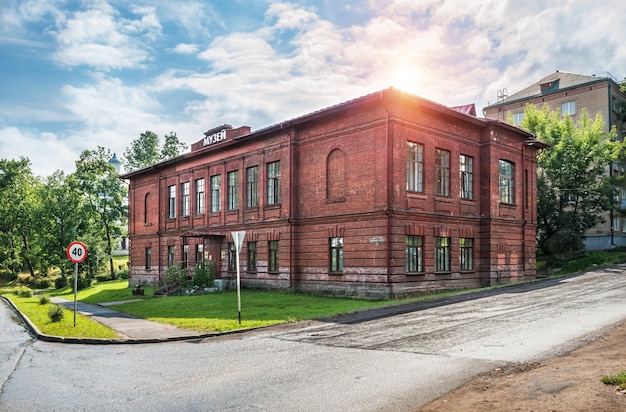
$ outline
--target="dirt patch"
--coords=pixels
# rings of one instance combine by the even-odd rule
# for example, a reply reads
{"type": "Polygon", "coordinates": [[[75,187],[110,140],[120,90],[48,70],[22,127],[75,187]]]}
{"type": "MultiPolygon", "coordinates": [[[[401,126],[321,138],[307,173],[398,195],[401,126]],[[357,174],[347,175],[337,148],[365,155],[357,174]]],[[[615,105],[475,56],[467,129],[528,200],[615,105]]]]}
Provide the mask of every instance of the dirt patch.
{"type": "Polygon", "coordinates": [[[626,369],[626,320],[614,328],[604,332],[592,342],[563,355],[544,361],[531,364],[523,364],[495,370],[477,378],[418,410],[422,412],[435,411],[609,411],[626,411],[626,394],[622,394],[617,388],[601,382],[602,376],[616,374],[626,369]]]}

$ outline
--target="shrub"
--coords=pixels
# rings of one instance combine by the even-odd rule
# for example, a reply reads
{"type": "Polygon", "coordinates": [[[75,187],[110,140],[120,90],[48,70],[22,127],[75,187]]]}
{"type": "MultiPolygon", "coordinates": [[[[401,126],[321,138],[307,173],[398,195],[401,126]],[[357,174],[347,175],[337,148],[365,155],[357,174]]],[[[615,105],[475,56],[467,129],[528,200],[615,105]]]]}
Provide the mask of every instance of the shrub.
{"type": "Polygon", "coordinates": [[[117,273],[118,278],[125,279],[129,279],[129,270],[127,267],[123,269],[120,269],[117,273]]]}
{"type": "Polygon", "coordinates": [[[96,275],[96,277],[95,277],[97,282],[103,282],[110,281],[111,279],[110,275],[106,274],[108,275],[96,275]]]}
{"type": "Polygon", "coordinates": [[[163,278],[164,286],[167,287],[174,285],[179,282],[183,287],[183,283],[181,282],[182,272],[185,272],[184,276],[186,277],[186,271],[178,265],[174,265],[167,268],[164,274],[163,278]]]}
{"type": "Polygon", "coordinates": [[[28,298],[33,296],[33,292],[32,289],[29,288],[24,286],[21,286],[14,290],[14,292],[15,294],[21,297],[26,297],[28,298]]]}
{"type": "Polygon", "coordinates": [[[35,289],[45,289],[51,287],[52,283],[51,279],[47,277],[37,276],[38,277],[31,278],[29,282],[30,287],[34,288],[35,289]]]}
{"type": "Polygon", "coordinates": [[[214,261],[203,263],[203,262],[196,264],[192,280],[192,284],[197,287],[206,288],[213,287],[214,283],[216,265],[214,261]]]}
{"type": "Polygon", "coordinates": [[[40,297],[39,301],[41,305],[45,305],[50,303],[51,301],[50,296],[47,294],[42,294],[40,297]]]}
{"type": "Polygon", "coordinates": [[[79,276],[77,280],[77,290],[82,290],[91,287],[92,280],[88,278],[85,276],[79,276]]]}
{"type": "Polygon", "coordinates": [[[58,322],[62,320],[65,314],[65,308],[61,305],[57,304],[55,305],[51,305],[48,311],[48,316],[51,320],[53,322],[58,322]]]}
{"type": "Polygon", "coordinates": [[[68,284],[67,276],[61,276],[55,279],[55,289],[61,289],[67,286],[68,284]]]}

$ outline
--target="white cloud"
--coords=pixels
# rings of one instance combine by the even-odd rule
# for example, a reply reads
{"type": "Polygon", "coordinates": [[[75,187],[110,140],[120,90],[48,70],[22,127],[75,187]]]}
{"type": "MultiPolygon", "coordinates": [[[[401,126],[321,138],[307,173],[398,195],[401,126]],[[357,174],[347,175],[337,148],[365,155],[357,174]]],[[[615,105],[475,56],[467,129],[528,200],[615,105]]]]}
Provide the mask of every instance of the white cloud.
{"type": "Polygon", "coordinates": [[[26,133],[15,127],[5,127],[0,130],[0,153],[2,153],[2,158],[18,160],[21,157],[27,157],[31,162],[31,169],[36,176],[49,176],[56,170],[61,170],[70,171],[74,170],[75,162],[77,158],[74,146],[76,142],[60,140],[58,136],[49,133],[33,134],[26,133]]]}
{"type": "Polygon", "coordinates": [[[60,48],[52,56],[60,65],[71,66],[88,65],[103,70],[142,67],[150,57],[147,47],[142,42],[143,38],[154,39],[160,32],[160,25],[152,8],[142,8],[134,7],[133,11],[140,15],[140,19],[136,20],[120,18],[119,13],[104,1],[97,1],[87,10],[75,12],[70,18],[64,19],[60,22],[60,28],[53,33],[60,48]]]}
{"type": "Polygon", "coordinates": [[[182,43],[178,43],[173,50],[174,53],[191,55],[197,53],[200,47],[196,44],[182,43]]]}

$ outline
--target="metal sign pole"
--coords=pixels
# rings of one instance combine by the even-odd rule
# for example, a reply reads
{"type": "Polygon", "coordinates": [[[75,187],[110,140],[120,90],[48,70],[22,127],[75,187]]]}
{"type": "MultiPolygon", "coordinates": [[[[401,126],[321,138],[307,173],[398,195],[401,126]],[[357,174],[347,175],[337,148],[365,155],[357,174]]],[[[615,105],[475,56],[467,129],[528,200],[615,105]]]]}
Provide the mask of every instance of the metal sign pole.
{"type": "Polygon", "coordinates": [[[76,261],[75,265],[75,269],[74,288],[74,327],[76,327],[76,321],[77,301],[77,288],[78,268],[78,264],[76,261]]]}
{"type": "Polygon", "coordinates": [[[241,325],[241,307],[240,284],[240,265],[239,261],[240,257],[240,252],[242,245],[243,240],[245,236],[246,231],[240,231],[238,232],[231,232],[232,237],[236,247],[236,255],[237,277],[237,287],[238,309],[238,313],[239,325],[241,325]]]}

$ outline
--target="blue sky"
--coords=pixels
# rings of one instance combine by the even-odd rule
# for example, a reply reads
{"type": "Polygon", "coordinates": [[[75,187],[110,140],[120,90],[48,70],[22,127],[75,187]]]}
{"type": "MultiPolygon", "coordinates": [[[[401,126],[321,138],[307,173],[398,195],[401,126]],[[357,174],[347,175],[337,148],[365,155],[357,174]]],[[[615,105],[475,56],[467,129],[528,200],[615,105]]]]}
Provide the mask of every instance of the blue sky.
{"type": "Polygon", "coordinates": [[[0,17],[0,159],[30,158],[34,173],[45,177],[58,169],[71,172],[81,151],[103,146],[121,156],[132,140],[148,129],[162,137],[172,131],[188,144],[201,139],[205,131],[221,124],[248,125],[255,130],[392,86],[448,106],[476,103],[477,110],[496,101],[497,91],[506,87],[510,95],[557,70],[587,75],[610,73],[621,81],[626,75],[626,26],[620,21],[626,13],[626,4],[621,0],[596,1],[584,0],[539,1],[529,0],[373,0],[367,1],[303,0],[299,1],[243,0],[206,1],[166,0],[3,0],[0,17]]]}

